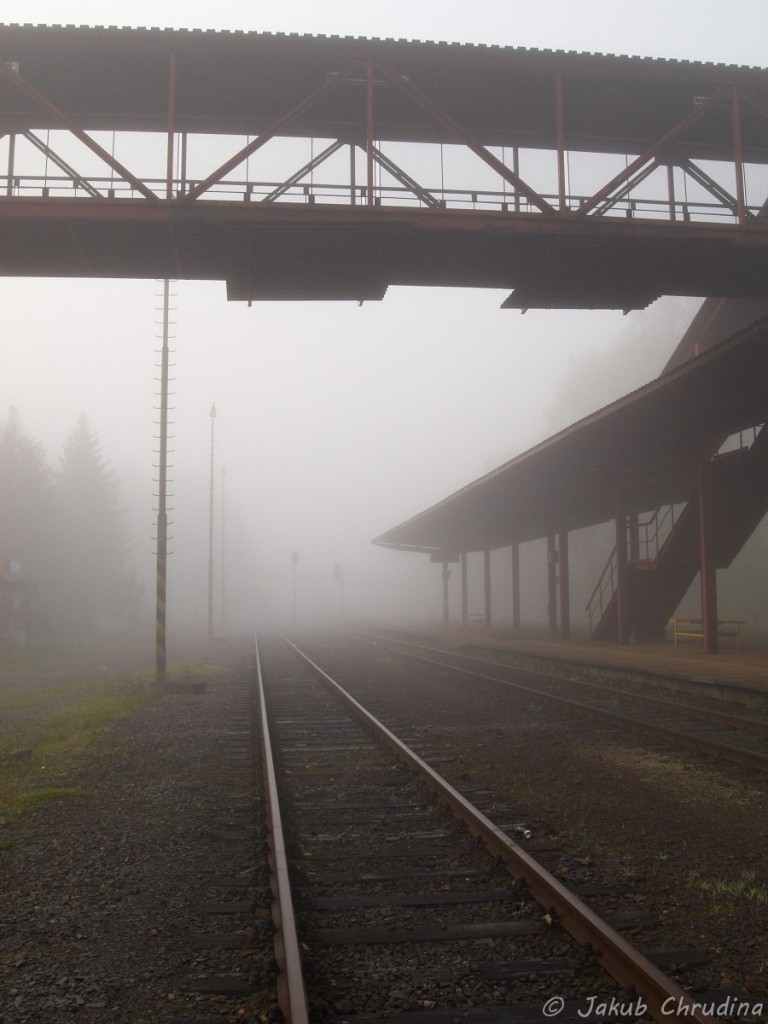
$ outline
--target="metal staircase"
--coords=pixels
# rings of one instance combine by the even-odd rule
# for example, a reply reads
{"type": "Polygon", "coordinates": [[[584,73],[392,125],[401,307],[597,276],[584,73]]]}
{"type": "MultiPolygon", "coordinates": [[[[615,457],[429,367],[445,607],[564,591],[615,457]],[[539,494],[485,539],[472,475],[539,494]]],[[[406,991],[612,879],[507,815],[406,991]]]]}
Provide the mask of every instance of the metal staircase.
{"type": "MultiPolygon", "coordinates": [[[[698,574],[700,566],[698,497],[695,493],[685,505],[665,505],[638,523],[628,546],[629,555],[626,574],[632,636],[637,641],[651,641],[662,637],[667,624],[698,574]]],[[[729,438],[712,458],[712,520],[715,524],[713,557],[717,568],[728,568],[768,511],[768,425],[764,424],[729,438]]],[[[618,640],[618,571],[617,552],[614,548],[587,604],[592,638],[596,640],[618,640]]]]}

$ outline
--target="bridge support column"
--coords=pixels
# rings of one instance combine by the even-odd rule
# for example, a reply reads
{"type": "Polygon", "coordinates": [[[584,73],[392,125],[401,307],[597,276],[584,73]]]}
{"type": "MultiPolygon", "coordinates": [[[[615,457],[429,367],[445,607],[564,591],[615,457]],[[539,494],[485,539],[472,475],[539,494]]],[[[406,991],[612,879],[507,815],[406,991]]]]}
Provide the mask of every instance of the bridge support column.
{"type": "Polygon", "coordinates": [[[520,583],[519,542],[515,542],[512,546],[512,596],[513,618],[513,628],[517,630],[521,629],[520,583]]]}
{"type": "Polygon", "coordinates": [[[570,639],[570,589],[568,531],[564,528],[559,531],[558,542],[558,560],[560,595],[560,616],[561,620],[560,633],[564,639],[570,639]]]}
{"type": "Polygon", "coordinates": [[[630,625],[630,606],[628,560],[627,527],[627,515],[624,493],[618,488],[615,497],[615,515],[617,578],[616,582],[617,624],[618,640],[621,645],[629,643],[630,625]]]}
{"type": "Polygon", "coordinates": [[[468,625],[468,587],[467,564],[467,553],[462,551],[460,556],[461,576],[461,623],[464,628],[468,625]]]}
{"type": "Polygon", "coordinates": [[[491,553],[490,549],[484,549],[484,605],[485,627],[490,628],[492,624],[491,589],[491,553]]]}
{"type": "Polygon", "coordinates": [[[713,549],[714,531],[710,462],[706,461],[700,466],[698,488],[701,601],[702,627],[706,654],[717,654],[719,649],[718,637],[716,568],[713,549]]]}
{"type": "Polygon", "coordinates": [[[547,611],[550,633],[557,633],[558,625],[557,598],[557,553],[554,533],[547,536],[547,611]]]}
{"type": "Polygon", "coordinates": [[[447,561],[443,561],[442,565],[443,601],[443,624],[448,627],[450,620],[449,597],[449,587],[450,573],[449,566],[447,561]]]}

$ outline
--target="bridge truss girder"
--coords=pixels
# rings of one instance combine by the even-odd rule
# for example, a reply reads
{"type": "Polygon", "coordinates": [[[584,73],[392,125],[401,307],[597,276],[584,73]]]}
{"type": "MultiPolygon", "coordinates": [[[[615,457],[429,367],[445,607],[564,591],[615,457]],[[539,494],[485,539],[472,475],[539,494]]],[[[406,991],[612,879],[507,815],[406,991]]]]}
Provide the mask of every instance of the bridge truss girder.
{"type": "MultiPolygon", "coordinates": [[[[539,118],[550,101],[548,129],[515,130],[493,109],[484,119],[474,107],[467,123],[446,107],[445,84],[426,89],[409,43],[383,49],[376,40],[340,47],[270,121],[254,99],[255,136],[237,139],[238,118],[208,123],[233,138],[232,152],[214,168],[190,178],[186,157],[194,118],[188,95],[189,61],[183,33],[164,33],[168,45],[152,52],[155,80],[165,67],[165,99],[151,113],[131,112],[131,98],[93,114],[99,105],[82,86],[77,105],[67,107],[67,80],[58,81],[34,46],[37,29],[17,30],[17,47],[29,57],[16,62],[0,33],[0,133],[7,138],[7,170],[0,211],[4,243],[0,252],[0,274],[225,278],[231,298],[381,298],[390,284],[460,285],[514,289],[504,307],[561,306],[639,308],[663,293],[749,297],[762,293],[768,255],[768,226],[760,216],[768,189],[768,78],[725,68],[710,77],[697,65],[696,86],[707,89],[681,117],[679,102],[637,153],[625,151],[625,166],[580,195],[571,191],[570,157],[587,152],[586,120],[570,90],[583,97],[585,76],[597,79],[594,95],[607,105],[594,59],[585,55],[542,55],[530,67],[539,118]],[[417,141],[435,147],[451,143],[472,156],[477,178],[461,189],[437,185],[383,146],[382,135],[390,146],[417,141]],[[165,140],[165,174],[139,174],[111,151],[93,136],[112,121],[114,133],[129,123],[138,135],[161,132],[165,140]],[[270,142],[311,137],[312,157],[275,181],[250,180],[248,162],[270,142]],[[519,171],[532,135],[547,143],[555,166],[553,190],[519,171]],[[109,171],[109,177],[86,171],[58,143],[68,133],[109,171]],[[315,171],[347,148],[350,154],[345,180],[314,183],[315,171]],[[25,174],[20,155],[23,143],[46,156],[46,176],[25,174]],[[676,192],[690,180],[708,200],[692,202],[676,192]],[[321,153],[314,155],[314,130],[334,130],[321,153]],[[664,193],[649,197],[648,184],[663,179],[664,193]]],[[[635,142],[642,137],[643,99],[639,96],[628,120],[635,142]]],[[[111,43],[129,53],[137,36],[130,30],[114,30],[111,43]]],[[[594,151],[620,153],[627,140],[602,136],[594,151]]],[[[77,30],[76,41],[86,55],[96,43],[91,30],[77,30]]],[[[631,73],[611,59],[610,74],[631,73]]],[[[597,114],[591,121],[592,138],[600,137],[597,114]]],[[[452,58],[440,52],[443,76],[452,58]]],[[[117,88],[105,70],[107,94],[117,88]]],[[[312,52],[312,40],[302,40],[302,53],[312,52]]],[[[497,89],[498,66],[488,78],[497,89]]]]}

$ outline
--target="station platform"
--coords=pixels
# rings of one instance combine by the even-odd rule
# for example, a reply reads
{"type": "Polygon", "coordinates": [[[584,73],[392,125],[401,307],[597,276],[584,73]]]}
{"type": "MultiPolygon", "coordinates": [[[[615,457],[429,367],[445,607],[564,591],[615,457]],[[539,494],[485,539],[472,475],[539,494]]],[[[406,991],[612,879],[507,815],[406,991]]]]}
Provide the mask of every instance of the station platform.
{"type": "Polygon", "coordinates": [[[748,637],[741,644],[741,649],[737,652],[724,641],[722,653],[711,655],[704,653],[702,641],[693,640],[680,641],[676,647],[671,639],[666,643],[621,645],[617,643],[591,641],[587,635],[575,632],[569,640],[543,632],[517,631],[509,627],[469,627],[434,625],[407,625],[401,622],[395,628],[414,632],[451,647],[474,645],[559,661],[572,662],[636,672],[657,674],[707,683],[730,685],[768,695],[768,643],[758,644],[748,637]]]}

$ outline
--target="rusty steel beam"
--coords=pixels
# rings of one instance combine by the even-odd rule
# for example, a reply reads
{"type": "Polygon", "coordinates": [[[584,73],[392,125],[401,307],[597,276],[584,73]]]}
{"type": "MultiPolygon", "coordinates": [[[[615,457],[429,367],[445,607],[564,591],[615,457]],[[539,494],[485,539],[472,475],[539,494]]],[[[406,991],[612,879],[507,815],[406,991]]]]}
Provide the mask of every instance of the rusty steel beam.
{"type": "Polygon", "coordinates": [[[556,635],[558,626],[557,591],[557,553],[554,533],[548,533],[547,538],[547,609],[549,632],[556,635]]]}
{"type": "Polygon", "coordinates": [[[6,195],[9,198],[13,196],[15,162],[16,134],[12,133],[9,137],[8,159],[7,172],[6,195]]]}
{"type": "Polygon", "coordinates": [[[627,512],[626,496],[620,484],[616,487],[615,500],[615,527],[617,620],[618,640],[623,646],[629,642],[631,609],[630,580],[628,561],[627,512]]]}
{"type": "Polygon", "coordinates": [[[166,199],[170,201],[173,197],[173,188],[174,176],[173,172],[175,125],[177,67],[177,58],[174,50],[170,55],[169,72],[168,96],[167,141],[166,174],[166,199]]]}
{"type": "Polygon", "coordinates": [[[717,654],[719,646],[717,612],[717,583],[714,545],[716,525],[713,521],[714,505],[712,501],[712,464],[710,459],[702,460],[699,468],[698,491],[698,512],[702,627],[706,654],[717,654]]]}
{"type": "Polygon", "coordinates": [[[564,526],[558,533],[558,561],[560,596],[560,635],[565,639],[569,639],[571,632],[570,601],[569,543],[568,530],[564,526]]]}
{"type": "Polygon", "coordinates": [[[739,90],[734,86],[731,91],[732,130],[734,163],[736,182],[737,208],[737,217],[739,224],[744,224],[746,217],[743,148],[742,144],[741,121],[739,98],[739,90]]]}
{"type": "Polygon", "coordinates": [[[563,94],[563,82],[561,72],[556,72],[555,77],[555,102],[556,136],[558,179],[558,187],[559,209],[563,213],[566,209],[565,156],[565,140],[563,94]]]}
{"type": "Polygon", "coordinates": [[[365,132],[367,161],[366,166],[366,205],[371,208],[374,204],[374,158],[373,154],[374,146],[374,73],[372,60],[368,59],[366,67],[366,95],[365,132]]]}
{"type": "Polygon", "coordinates": [[[472,151],[509,183],[528,198],[542,213],[555,214],[555,209],[541,195],[507,167],[486,148],[479,143],[450,116],[391,67],[379,64],[379,70],[388,80],[434,117],[437,122],[450,131],[472,151]]]}
{"type": "Polygon", "coordinates": [[[460,557],[461,579],[461,622],[463,627],[468,626],[468,584],[467,561],[467,551],[462,551],[460,557]]]}
{"type": "Polygon", "coordinates": [[[483,553],[484,558],[483,562],[484,570],[484,626],[489,629],[492,625],[491,578],[491,553],[490,549],[486,548],[483,553]]]}
{"type": "Polygon", "coordinates": [[[360,68],[360,64],[354,64],[338,75],[326,81],[324,85],[315,90],[244,147],[197,185],[189,190],[183,198],[183,202],[191,202],[197,199],[214,185],[219,183],[227,174],[276,136],[322,99],[351,77],[360,68]]]}
{"type": "Polygon", "coordinates": [[[520,559],[519,542],[514,542],[512,546],[512,593],[513,615],[513,628],[517,630],[521,629],[520,584],[520,559]]]}
{"type": "Polygon", "coordinates": [[[677,217],[676,213],[675,198],[674,175],[674,166],[671,162],[666,164],[669,215],[671,221],[675,221],[677,217]]]}
{"type": "Polygon", "coordinates": [[[0,76],[4,76],[9,81],[68,129],[74,136],[114,170],[136,190],[146,198],[157,202],[158,196],[94,140],[67,115],[56,106],[52,101],[23,78],[19,72],[14,70],[4,61],[0,60],[0,76]]]}

